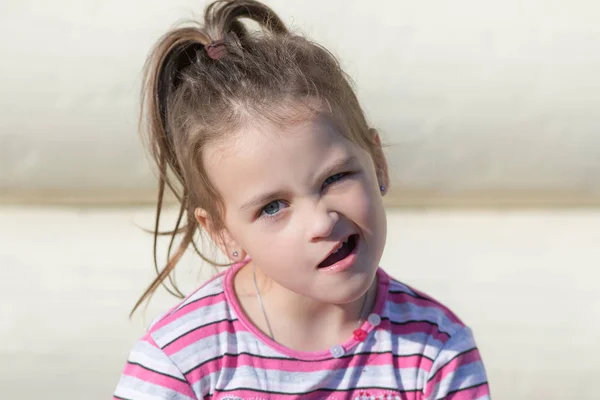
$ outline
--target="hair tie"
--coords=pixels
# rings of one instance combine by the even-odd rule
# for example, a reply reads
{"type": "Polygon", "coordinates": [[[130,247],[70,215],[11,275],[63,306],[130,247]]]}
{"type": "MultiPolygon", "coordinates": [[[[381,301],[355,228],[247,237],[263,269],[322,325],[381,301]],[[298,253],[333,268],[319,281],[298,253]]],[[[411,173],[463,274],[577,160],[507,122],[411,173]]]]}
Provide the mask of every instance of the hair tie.
{"type": "Polygon", "coordinates": [[[226,50],[225,44],[223,40],[216,40],[218,41],[213,41],[210,43],[204,46],[207,53],[210,58],[214,60],[218,60],[227,54],[227,48],[226,50]]]}

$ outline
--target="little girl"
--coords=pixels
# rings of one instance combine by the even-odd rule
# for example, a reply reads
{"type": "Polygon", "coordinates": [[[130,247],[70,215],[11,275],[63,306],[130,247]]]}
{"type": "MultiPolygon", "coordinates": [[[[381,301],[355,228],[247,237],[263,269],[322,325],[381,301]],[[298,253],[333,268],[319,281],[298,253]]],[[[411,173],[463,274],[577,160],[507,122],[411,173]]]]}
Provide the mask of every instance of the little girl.
{"type": "Polygon", "coordinates": [[[171,238],[181,237],[180,246],[135,306],[145,301],[169,278],[182,254],[192,246],[204,260],[207,254],[196,246],[197,233],[206,233],[233,264],[156,321],[131,352],[113,398],[120,399],[489,399],[489,391],[484,367],[470,330],[450,310],[431,298],[394,279],[378,266],[386,240],[386,220],[382,198],[389,186],[388,169],[378,132],[370,128],[347,78],[334,57],[322,47],[288,31],[281,19],[269,7],[255,1],[221,0],[207,7],[203,24],[177,28],[160,39],[146,65],[143,105],[149,143],[160,174],[155,241],[166,188],[174,193],[180,204],[180,215],[171,238]],[[241,20],[254,20],[263,30],[251,33],[241,20]]]}

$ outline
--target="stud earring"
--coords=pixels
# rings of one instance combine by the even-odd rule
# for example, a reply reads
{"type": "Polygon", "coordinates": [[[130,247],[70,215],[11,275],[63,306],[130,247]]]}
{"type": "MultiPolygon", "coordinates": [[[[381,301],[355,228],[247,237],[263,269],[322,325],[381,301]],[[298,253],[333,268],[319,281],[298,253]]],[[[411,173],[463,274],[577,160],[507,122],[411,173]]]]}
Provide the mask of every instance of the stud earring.
{"type": "Polygon", "coordinates": [[[381,186],[380,184],[380,189],[381,193],[385,193],[386,191],[386,186],[382,184],[381,186]]]}
{"type": "Polygon", "coordinates": [[[232,254],[233,257],[238,257],[239,253],[236,251],[235,250],[232,254]]]}

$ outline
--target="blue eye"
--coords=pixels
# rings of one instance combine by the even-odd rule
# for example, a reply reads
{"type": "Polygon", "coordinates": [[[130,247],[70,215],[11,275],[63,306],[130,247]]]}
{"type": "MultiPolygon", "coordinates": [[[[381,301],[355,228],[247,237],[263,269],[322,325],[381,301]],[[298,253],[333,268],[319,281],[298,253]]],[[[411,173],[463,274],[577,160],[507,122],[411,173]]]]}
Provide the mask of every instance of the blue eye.
{"type": "Polygon", "coordinates": [[[347,173],[338,173],[327,178],[324,183],[323,186],[324,187],[333,183],[341,179],[347,175],[347,173]]]}
{"type": "Polygon", "coordinates": [[[267,217],[272,217],[278,214],[279,212],[282,208],[280,204],[283,204],[283,202],[279,200],[275,200],[277,201],[273,201],[265,206],[261,211],[261,216],[263,215],[267,217]]]}

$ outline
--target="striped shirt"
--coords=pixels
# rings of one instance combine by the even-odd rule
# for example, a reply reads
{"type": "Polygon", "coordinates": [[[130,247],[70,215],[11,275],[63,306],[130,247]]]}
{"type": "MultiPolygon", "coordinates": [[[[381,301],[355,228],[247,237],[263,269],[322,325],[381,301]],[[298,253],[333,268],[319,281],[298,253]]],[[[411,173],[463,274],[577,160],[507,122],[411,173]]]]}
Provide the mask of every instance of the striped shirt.
{"type": "Polygon", "coordinates": [[[490,398],[485,370],[471,332],[452,312],[435,300],[391,278],[380,268],[378,272],[378,290],[373,312],[361,327],[368,335],[362,342],[352,338],[346,342],[321,352],[297,352],[278,344],[258,330],[245,316],[233,292],[233,277],[238,266],[230,268],[206,283],[181,303],[155,322],[131,352],[114,395],[114,399],[169,399],[173,400],[204,399],[222,400],[305,399],[313,400],[372,399],[434,400],[441,399],[469,400],[490,398]]]}

